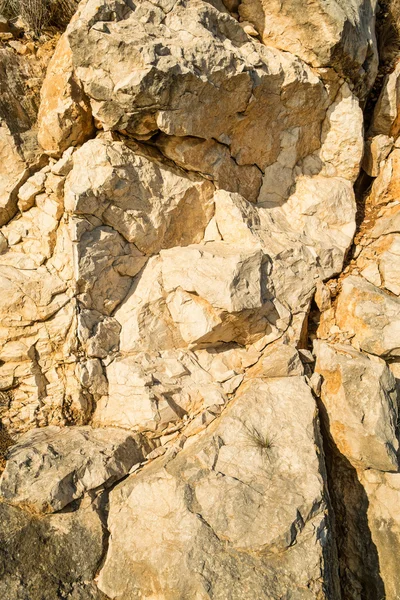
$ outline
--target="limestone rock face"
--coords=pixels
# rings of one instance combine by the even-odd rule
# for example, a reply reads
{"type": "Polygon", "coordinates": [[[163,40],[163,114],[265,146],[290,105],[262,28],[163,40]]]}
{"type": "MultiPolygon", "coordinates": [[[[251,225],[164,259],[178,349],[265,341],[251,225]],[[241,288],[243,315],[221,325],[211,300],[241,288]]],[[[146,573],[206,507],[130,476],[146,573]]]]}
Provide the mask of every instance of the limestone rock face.
{"type": "Polygon", "coordinates": [[[19,187],[29,177],[29,167],[37,161],[40,154],[37,141],[37,134],[35,124],[39,103],[39,96],[40,86],[44,76],[47,60],[45,52],[41,57],[23,56],[18,55],[13,49],[2,45],[0,52],[0,226],[5,224],[17,213],[17,196],[19,187]]]}
{"type": "Polygon", "coordinates": [[[375,0],[315,2],[247,0],[83,0],[57,45],[43,84],[47,32],[37,41],[12,41],[13,31],[0,31],[0,129],[0,469],[0,596],[6,600],[261,600],[397,600],[399,585],[390,545],[398,547],[397,491],[400,348],[398,65],[389,73],[372,116],[369,93],[376,73],[375,0]],[[24,534],[35,559],[23,547],[24,534]]]}
{"type": "Polygon", "coordinates": [[[231,598],[264,597],[266,586],[270,595],[276,597],[289,586],[304,599],[303,589],[313,589],[311,597],[328,597],[335,592],[334,581],[327,578],[323,589],[319,580],[320,570],[334,568],[334,556],[326,521],[323,479],[318,454],[320,440],[315,431],[315,406],[310,390],[301,378],[268,380],[252,380],[204,437],[169,462],[160,459],[139,474],[131,476],[111,493],[109,523],[111,534],[110,549],[99,580],[99,587],[109,596],[123,600],[137,596],[149,598],[156,592],[164,598],[225,598],[227,587],[231,598]],[[294,429],[290,424],[292,410],[297,410],[298,420],[294,429]],[[304,558],[304,543],[310,549],[304,558]],[[271,569],[280,575],[271,579],[271,569]],[[272,489],[279,491],[277,496],[268,493],[272,489]],[[313,544],[307,545],[311,536],[313,544]],[[188,558],[182,563],[182,555],[188,558]]]}
{"type": "Polygon", "coordinates": [[[172,166],[164,165],[138,153],[122,142],[110,142],[101,139],[88,142],[73,155],[74,166],[67,178],[65,192],[65,209],[75,215],[92,215],[117,231],[129,242],[133,243],[142,252],[147,254],[156,253],[162,248],[199,242],[202,238],[205,228],[212,216],[212,203],[211,199],[214,188],[211,183],[195,175],[186,175],[172,166]]]}
{"type": "Polygon", "coordinates": [[[339,569],[343,597],[354,599],[397,598],[399,594],[399,577],[392,558],[399,541],[397,506],[398,482],[398,425],[399,379],[398,336],[399,294],[398,241],[399,231],[398,172],[397,90],[398,68],[394,64],[394,69],[385,80],[367,136],[363,167],[368,175],[375,178],[370,189],[364,193],[363,204],[364,220],[359,227],[348,266],[337,282],[330,281],[326,287],[336,300],[318,298],[321,312],[314,348],[317,356],[315,369],[320,375],[320,401],[323,431],[326,437],[327,465],[332,503],[336,516],[339,569]]]}
{"type": "Polygon", "coordinates": [[[400,66],[398,63],[392,72],[386,76],[378,101],[375,106],[372,121],[368,133],[365,156],[363,162],[363,167],[370,176],[378,177],[381,167],[385,166],[385,161],[395,142],[400,132],[400,66]]]}
{"type": "Polygon", "coordinates": [[[47,151],[58,153],[62,152],[69,147],[82,143],[92,135],[94,126],[89,101],[85,95],[81,85],[75,76],[72,61],[72,55],[66,35],[62,37],[50,62],[41,92],[41,101],[38,122],[39,127],[38,136],[39,143],[47,151]]]}
{"type": "Polygon", "coordinates": [[[368,511],[368,521],[370,526],[372,539],[376,547],[381,569],[382,578],[385,583],[385,593],[388,600],[393,600],[398,597],[400,586],[400,581],[394,557],[397,553],[400,537],[400,516],[398,512],[398,506],[400,487],[399,473],[383,473],[379,471],[369,470],[364,472],[362,482],[368,497],[369,506],[368,511]]]}
{"type": "Polygon", "coordinates": [[[291,52],[316,67],[334,66],[338,71],[353,78],[365,93],[373,82],[376,74],[378,61],[374,28],[375,0],[353,0],[346,2],[337,1],[327,4],[320,0],[306,7],[297,0],[285,0],[281,2],[265,0],[243,0],[238,7],[241,18],[254,24],[264,43],[291,52]]]}
{"type": "Polygon", "coordinates": [[[77,75],[90,99],[94,117],[107,129],[126,131],[140,138],[149,137],[160,130],[169,135],[190,136],[216,140],[230,146],[231,154],[239,164],[256,164],[262,168],[275,161],[280,151],[280,141],[285,130],[299,127],[298,154],[305,156],[317,148],[315,136],[310,134],[324,118],[329,101],[327,92],[321,82],[306,65],[296,58],[254,44],[234,19],[201,1],[152,7],[149,13],[143,4],[130,9],[125,2],[115,2],[115,18],[105,21],[104,7],[91,0],[82,7],[78,19],[72,23],[67,33],[77,75]],[[105,42],[103,27],[107,27],[107,53],[98,50],[105,42]],[[270,98],[277,94],[282,95],[282,103],[277,103],[270,98]],[[296,102],[291,102],[295,86],[298,91],[296,102]],[[166,49],[160,52],[160,45],[166,49]]]}

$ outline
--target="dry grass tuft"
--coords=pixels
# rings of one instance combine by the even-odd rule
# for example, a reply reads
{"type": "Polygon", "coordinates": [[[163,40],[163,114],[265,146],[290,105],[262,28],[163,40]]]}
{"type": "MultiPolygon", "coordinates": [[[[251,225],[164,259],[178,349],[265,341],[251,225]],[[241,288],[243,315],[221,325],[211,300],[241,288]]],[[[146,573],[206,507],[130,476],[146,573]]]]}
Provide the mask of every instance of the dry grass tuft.
{"type": "Polygon", "coordinates": [[[64,29],[67,25],[75,12],[78,5],[78,0],[0,0],[0,13],[8,18],[14,18],[19,16],[31,29],[36,36],[40,35],[46,27],[53,25],[60,29],[64,29]]]}

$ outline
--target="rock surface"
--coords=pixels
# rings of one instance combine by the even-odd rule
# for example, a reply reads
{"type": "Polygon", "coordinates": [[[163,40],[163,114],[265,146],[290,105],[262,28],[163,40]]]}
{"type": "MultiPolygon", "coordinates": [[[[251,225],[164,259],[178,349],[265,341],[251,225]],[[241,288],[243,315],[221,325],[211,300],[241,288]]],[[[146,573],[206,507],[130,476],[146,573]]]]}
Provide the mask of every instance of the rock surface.
{"type": "Polygon", "coordinates": [[[239,6],[239,13],[243,20],[253,22],[265,44],[296,54],[315,67],[335,67],[340,73],[355,79],[358,85],[363,84],[368,88],[373,83],[376,73],[378,61],[374,28],[375,1],[355,0],[348,2],[335,1],[327,4],[320,0],[307,6],[306,11],[299,0],[286,0],[282,2],[265,0],[243,0],[239,6]]]}
{"type": "Polygon", "coordinates": [[[335,592],[337,583],[334,579],[334,551],[327,529],[323,486],[324,476],[320,469],[320,439],[315,420],[316,408],[310,391],[301,377],[264,381],[253,379],[241,392],[204,437],[169,462],[161,459],[116,487],[111,494],[109,524],[111,535],[110,549],[99,579],[99,588],[113,598],[151,597],[156,593],[164,598],[225,598],[227,587],[231,598],[279,596],[289,587],[299,597],[331,597],[335,592]],[[291,415],[296,409],[298,416],[296,427],[292,426],[291,415]],[[321,568],[326,572],[325,586],[320,581],[321,568]],[[188,558],[182,564],[182,555],[188,558]]]}
{"type": "Polygon", "coordinates": [[[109,486],[126,475],[133,466],[144,458],[139,439],[124,431],[114,429],[68,428],[49,427],[30,431],[21,437],[9,454],[6,468],[0,480],[0,496],[6,501],[39,513],[56,512],[80,497],[86,492],[104,485],[109,486]]]}
{"type": "Polygon", "coordinates": [[[83,0],[58,43],[42,83],[54,41],[47,42],[50,30],[31,42],[20,21],[12,29],[0,19],[0,281],[0,468],[0,596],[8,600],[180,600],[397,600],[400,592],[395,553],[399,544],[398,489],[400,358],[400,271],[398,62],[382,67],[369,97],[377,70],[375,12],[381,34],[385,17],[374,0],[315,2],[247,0],[83,0]]]}
{"type": "Polygon", "coordinates": [[[108,600],[92,582],[102,556],[104,536],[104,528],[95,506],[89,504],[76,511],[40,517],[33,516],[21,509],[0,502],[0,567],[1,571],[0,590],[2,597],[12,600],[18,600],[22,598],[32,600],[41,600],[45,597],[54,598],[60,594],[71,600],[108,600]]]}
{"type": "Polygon", "coordinates": [[[398,466],[397,457],[399,446],[396,435],[397,413],[396,382],[390,370],[383,361],[357,352],[344,345],[332,346],[319,342],[316,346],[317,361],[315,370],[323,376],[321,396],[330,434],[339,450],[355,468],[374,469],[385,471],[397,471],[398,466]]]}

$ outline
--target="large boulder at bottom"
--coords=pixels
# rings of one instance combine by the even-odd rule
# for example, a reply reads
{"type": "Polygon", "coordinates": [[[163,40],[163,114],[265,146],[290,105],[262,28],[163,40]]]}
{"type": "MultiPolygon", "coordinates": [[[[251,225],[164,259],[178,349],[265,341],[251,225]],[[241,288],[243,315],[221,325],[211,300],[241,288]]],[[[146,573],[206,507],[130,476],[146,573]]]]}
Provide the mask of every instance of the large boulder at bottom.
{"type": "Polygon", "coordinates": [[[26,507],[35,512],[54,512],[60,510],[73,501],[79,498],[86,492],[104,485],[111,485],[126,475],[134,464],[138,463],[144,458],[138,437],[128,431],[115,429],[96,429],[88,426],[84,427],[64,428],[50,426],[44,428],[32,430],[21,437],[17,444],[10,449],[6,466],[0,481],[0,496],[8,502],[26,507]]]}
{"type": "Polygon", "coordinates": [[[98,583],[100,589],[113,599],[210,600],[270,599],[316,600],[339,598],[335,576],[337,566],[327,511],[325,478],[321,461],[321,446],[315,401],[302,376],[290,378],[254,379],[244,385],[238,396],[206,433],[173,458],[160,457],[140,473],[132,475],[111,492],[108,525],[111,534],[109,550],[98,583]]]}
{"type": "Polygon", "coordinates": [[[59,597],[68,600],[108,600],[92,582],[101,561],[105,539],[105,532],[99,516],[93,504],[87,503],[76,511],[42,517],[34,516],[16,507],[0,502],[0,597],[6,600],[54,600],[59,597]]]}

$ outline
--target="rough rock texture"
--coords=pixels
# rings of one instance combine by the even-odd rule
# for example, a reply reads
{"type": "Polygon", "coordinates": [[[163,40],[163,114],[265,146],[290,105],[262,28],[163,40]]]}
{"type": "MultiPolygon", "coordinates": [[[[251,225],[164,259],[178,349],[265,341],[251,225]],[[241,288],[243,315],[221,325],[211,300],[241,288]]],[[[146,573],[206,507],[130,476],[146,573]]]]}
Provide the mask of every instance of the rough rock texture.
{"type": "Polygon", "coordinates": [[[170,461],[160,460],[137,476],[133,475],[111,493],[109,523],[111,538],[109,552],[99,579],[99,586],[109,597],[122,599],[158,596],[167,599],[202,598],[226,599],[227,588],[230,598],[261,597],[280,597],[289,587],[298,598],[334,597],[336,592],[334,547],[327,526],[320,441],[316,421],[316,407],[310,390],[301,378],[265,380],[254,379],[245,386],[222,416],[199,441],[170,461]],[[291,424],[291,415],[294,410],[299,412],[295,429],[291,424]],[[320,578],[321,570],[325,572],[324,582],[320,578]]]}
{"type": "Polygon", "coordinates": [[[336,314],[338,326],[344,331],[352,334],[362,350],[376,355],[390,358],[400,356],[400,299],[394,298],[360,277],[349,277],[343,282],[342,291],[339,297],[336,314]]]}
{"type": "Polygon", "coordinates": [[[40,57],[36,42],[12,40],[13,31],[1,31],[0,71],[7,71],[0,84],[0,456],[3,473],[0,484],[0,596],[8,600],[279,600],[399,600],[396,551],[400,544],[398,504],[400,355],[399,68],[395,61],[383,84],[369,95],[377,70],[374,0],[315,2],[247,0],[83,0],[56,48],[39,95],[47,55],[40,57]]]}
{"type": "Polygon", "coordinates": [[[351,78],[365,93],[372,84],[376,74],[378,63],[374,26],[374,17],[377,4],[375,0],[353,0],[346,2],[338,0],[328,3],[318,0],[305,6],[298,0],[284,0],[280,3],[276,0],[243,0],[239,5],[239,12],[243,21],[248,21],[254,24],[264,43],[290,52],[297,55],[315,67],[334,67],[342,74],[351,78]]]}
{"type": "Polygon", "coordinates": [[[396,382],[394,376],[384,362],[355,351],[350,347],[338,345],[334,347],[320,342],[316,346],[317,363],[315,370],[323,376],[321,399],[324,407],[330,433],[341,453],[345,455],[354,467],[374,468],[383,471],[396,471],[398,466],[397,460],[398,442],[395,429],[397,422],[396,382]]]}
{"type": "Polygon", "coordinates": [[[36,512],[57,512],[87,492],[102,485],[109,486],[127,474],[134,464],[139,463],[144,457],[139,438],[132,436],[129,432],[113,429],[93,429],[89,427],[69,428],[49,427],[30,431],[20,438],[9,454],[6,468],[0,480],[0,496],[10,503],[22,506],[36,512]]]}
{"type": "Polygon", "coordinates": [[[42,88],[40,109],[38,117],[39,123],[38,140],[42,147],[48,151],[61,152],[72,146],[82,143],[93,134],[94,126],[89,103],[80,84],[74,75],[72,60],[72,53],[66,37],[63,35],[49,64],[45,80],[42,88]],[[58,143],[62,130],[63,144],[58,143]]]}
{"type": "Polygon", "coordinates": [[[12,47],[2,45],[0,49],[0,226],[5,224],[17,213],[17,197],[18,189],[30,174],[30,168],[37,163],[41,153],[37,140],[37,129],[35,123],[38,111],[40,86],[43,80],[46,66],[51,49],[44,46],[38,56],[20,56],[12,47]]]}

